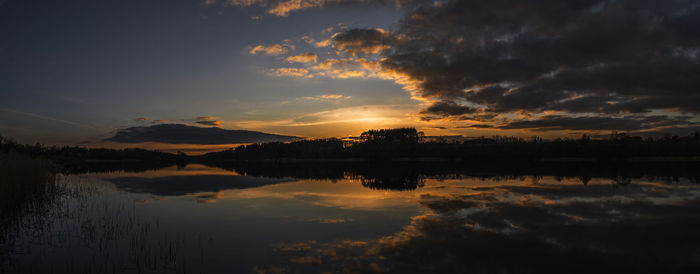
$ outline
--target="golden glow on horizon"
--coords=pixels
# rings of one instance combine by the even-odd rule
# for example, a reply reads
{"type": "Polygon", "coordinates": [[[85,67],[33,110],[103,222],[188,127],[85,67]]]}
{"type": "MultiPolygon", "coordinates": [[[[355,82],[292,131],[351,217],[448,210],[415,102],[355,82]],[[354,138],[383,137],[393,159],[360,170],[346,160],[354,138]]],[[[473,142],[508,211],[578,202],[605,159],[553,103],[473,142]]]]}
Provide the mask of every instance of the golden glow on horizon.
{"type": "Polygon", "coordinates": [[[104,142],[95,142],[97,143],[84,144],[80,144],[80,146],[90,148],[110,148],[115,149],[138,148],[152,150],[156,150],[164,152],[173,153],[181,152],[190,155],[202,155],[206,153],[224,150],[237,147],[241,145],[247,145],[245,144],[215,144],[211,145],[191,144],[173,144],[152,142],[134,143],[104,142]]]}

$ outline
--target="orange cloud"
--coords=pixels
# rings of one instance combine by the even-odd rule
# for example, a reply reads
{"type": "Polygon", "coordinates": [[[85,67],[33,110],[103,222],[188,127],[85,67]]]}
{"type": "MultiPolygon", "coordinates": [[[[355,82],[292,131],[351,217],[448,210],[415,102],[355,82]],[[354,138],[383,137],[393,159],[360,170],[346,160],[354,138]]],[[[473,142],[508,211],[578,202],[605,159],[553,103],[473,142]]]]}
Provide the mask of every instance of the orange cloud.
{"type": "Polygon", "coordinates": [[[373,59],[361,57],[351,56],[349,57],[336,59],[330,58],[317,63],[305,63],[305,68],[275,68],[264,71],[269,75],[279,77],[293,77],[304,78],[325,77],[337,79],[360,78],[373,78],[393,81],[402,86],[411,93],[411,98],[426,104],[433,102],[433,99],[420,96],[419,88],[420,82],[411,78],[404,73],[382,66],[383,59],[373,59]]]}
{"type": "Polygon", "coordinates": [[[258,45],[252,48],[249,52],[250,54],[255,55],[259,53],[263,53],[267,55],[280,55],[285,54],[291,51],[294,51],[295,47],[290,40],[286,40],[279,44],[274,44],[267,46],[262,45],[258,45]]]}
{"type": "MultiPolygon", "coordinates": [[[[309,36],[305,36],[301,37],[301,39],[308,44],[314,46],[312,47],[318,48],[327,47],[331,45],[332,41],[332,37],[322,40],[318,40],[309,36]]],[[[322,33],[326,31],[328,30],[323,30],[322,33]]],[[[333,29],[335,28],[331,28],[329,29],[333,29]]]]}
{"type": "MultiPolygon", "coordinates": [[[[287,17],[291,12],[300,10],[323,7],[325,6],[339,4],[345,4],[354,2],[361,3],[367,3],[372,1],[362,0],[285,0],[208,0],[204,0],[204,5],[211,6],[221,3],[224,7],[236,6],[244,8],[252,6],[267,7],[267,13],[273,15],[287,17]]],[[[401,6],[401,0],[393,0],[386,3],[392,3],[397,7],[401,6]]]]}
{"type": "Polygon", "coordinates": [[[317,63],[318,55],[314,53],[307,53],[299,55],[286,57],[284,61],[286,62],[293,63],[317,63]]]}
{"type": "Polygon", "coordinates": [[[333,47],[340,51],[354,56],[364,54],[378,54],[384,50],[387,49],[398,40],[399,37],[380,28],[376,28],[374,29],[354,29],[339,33],[334,35],[332,39],[333,47]]]}
{"type": "Polygon", "coordinates": [[[288,16],[290,12],[300,10],[312,8],[322,7],[326,4],[327,0],[290,0],[288,1],[283,1],[279,2],[266,12],[270,14],[278,16],[288,16]]]}

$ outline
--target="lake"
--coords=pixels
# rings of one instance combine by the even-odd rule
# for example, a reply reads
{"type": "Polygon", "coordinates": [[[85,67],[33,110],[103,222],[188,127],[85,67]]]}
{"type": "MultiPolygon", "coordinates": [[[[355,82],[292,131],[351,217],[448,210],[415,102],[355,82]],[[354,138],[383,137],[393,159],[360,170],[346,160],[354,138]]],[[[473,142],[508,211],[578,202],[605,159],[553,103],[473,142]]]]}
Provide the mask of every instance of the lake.
{"type": "Polygon", "coordinates": [[[494,166],[436,163],[395,162],[391,163],[367,163],[223,164],[215,165],[192,164],[155,169],[95,166],[69,169],[57,179],[62,191],[58,198],[26,214],[10,233],[0,270],[9,273],[321,273],[325,272],[462,273],[554,273],[627,272],[700,273],[700,176],[696,164],[662,164],[644,163],[629,165],[559,163],[522,165],[506,164],[494,166]]]}

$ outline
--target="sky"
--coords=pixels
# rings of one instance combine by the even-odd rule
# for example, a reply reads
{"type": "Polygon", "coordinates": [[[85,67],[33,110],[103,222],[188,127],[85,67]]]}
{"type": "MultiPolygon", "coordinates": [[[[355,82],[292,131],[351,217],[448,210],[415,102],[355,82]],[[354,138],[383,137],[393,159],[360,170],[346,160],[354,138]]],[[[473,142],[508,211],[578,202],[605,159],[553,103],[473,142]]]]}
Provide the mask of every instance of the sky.
{"type": "Polygon", "coordinates": [[[492,135],[563,137],[613,132],[688,134],[700,128],[700,3],[690,0],[437,0],[109,0],[96,1],[0,0],[0,134],[30,143],[77,144],[102,140],[125,128],[170,123],[249,130],[314,138],[355,135],[372,128],[415,127],[429,135],[487,136],[492,135]]]}

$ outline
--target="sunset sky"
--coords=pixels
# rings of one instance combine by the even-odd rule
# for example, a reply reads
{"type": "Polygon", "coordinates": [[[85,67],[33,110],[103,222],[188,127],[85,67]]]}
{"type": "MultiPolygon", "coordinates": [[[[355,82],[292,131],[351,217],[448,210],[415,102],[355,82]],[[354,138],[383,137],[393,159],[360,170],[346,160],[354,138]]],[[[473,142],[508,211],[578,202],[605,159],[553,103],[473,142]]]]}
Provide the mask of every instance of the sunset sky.
{"type": "Polygon", "coordinates": [[[432,1],[408,0],[81,0],[0,0],[0,134],[26,142],[73,144],[99,141],[126,127],[171,123],[250,130],[307,137],[355,136],[368,129],[412,126],[431,135],[461,135],[575,136],[582,133],[608,134],[612,131],[691,133],[700,127],[700,3],[692,0],[597,0],[496,0],[432,1]]]}

